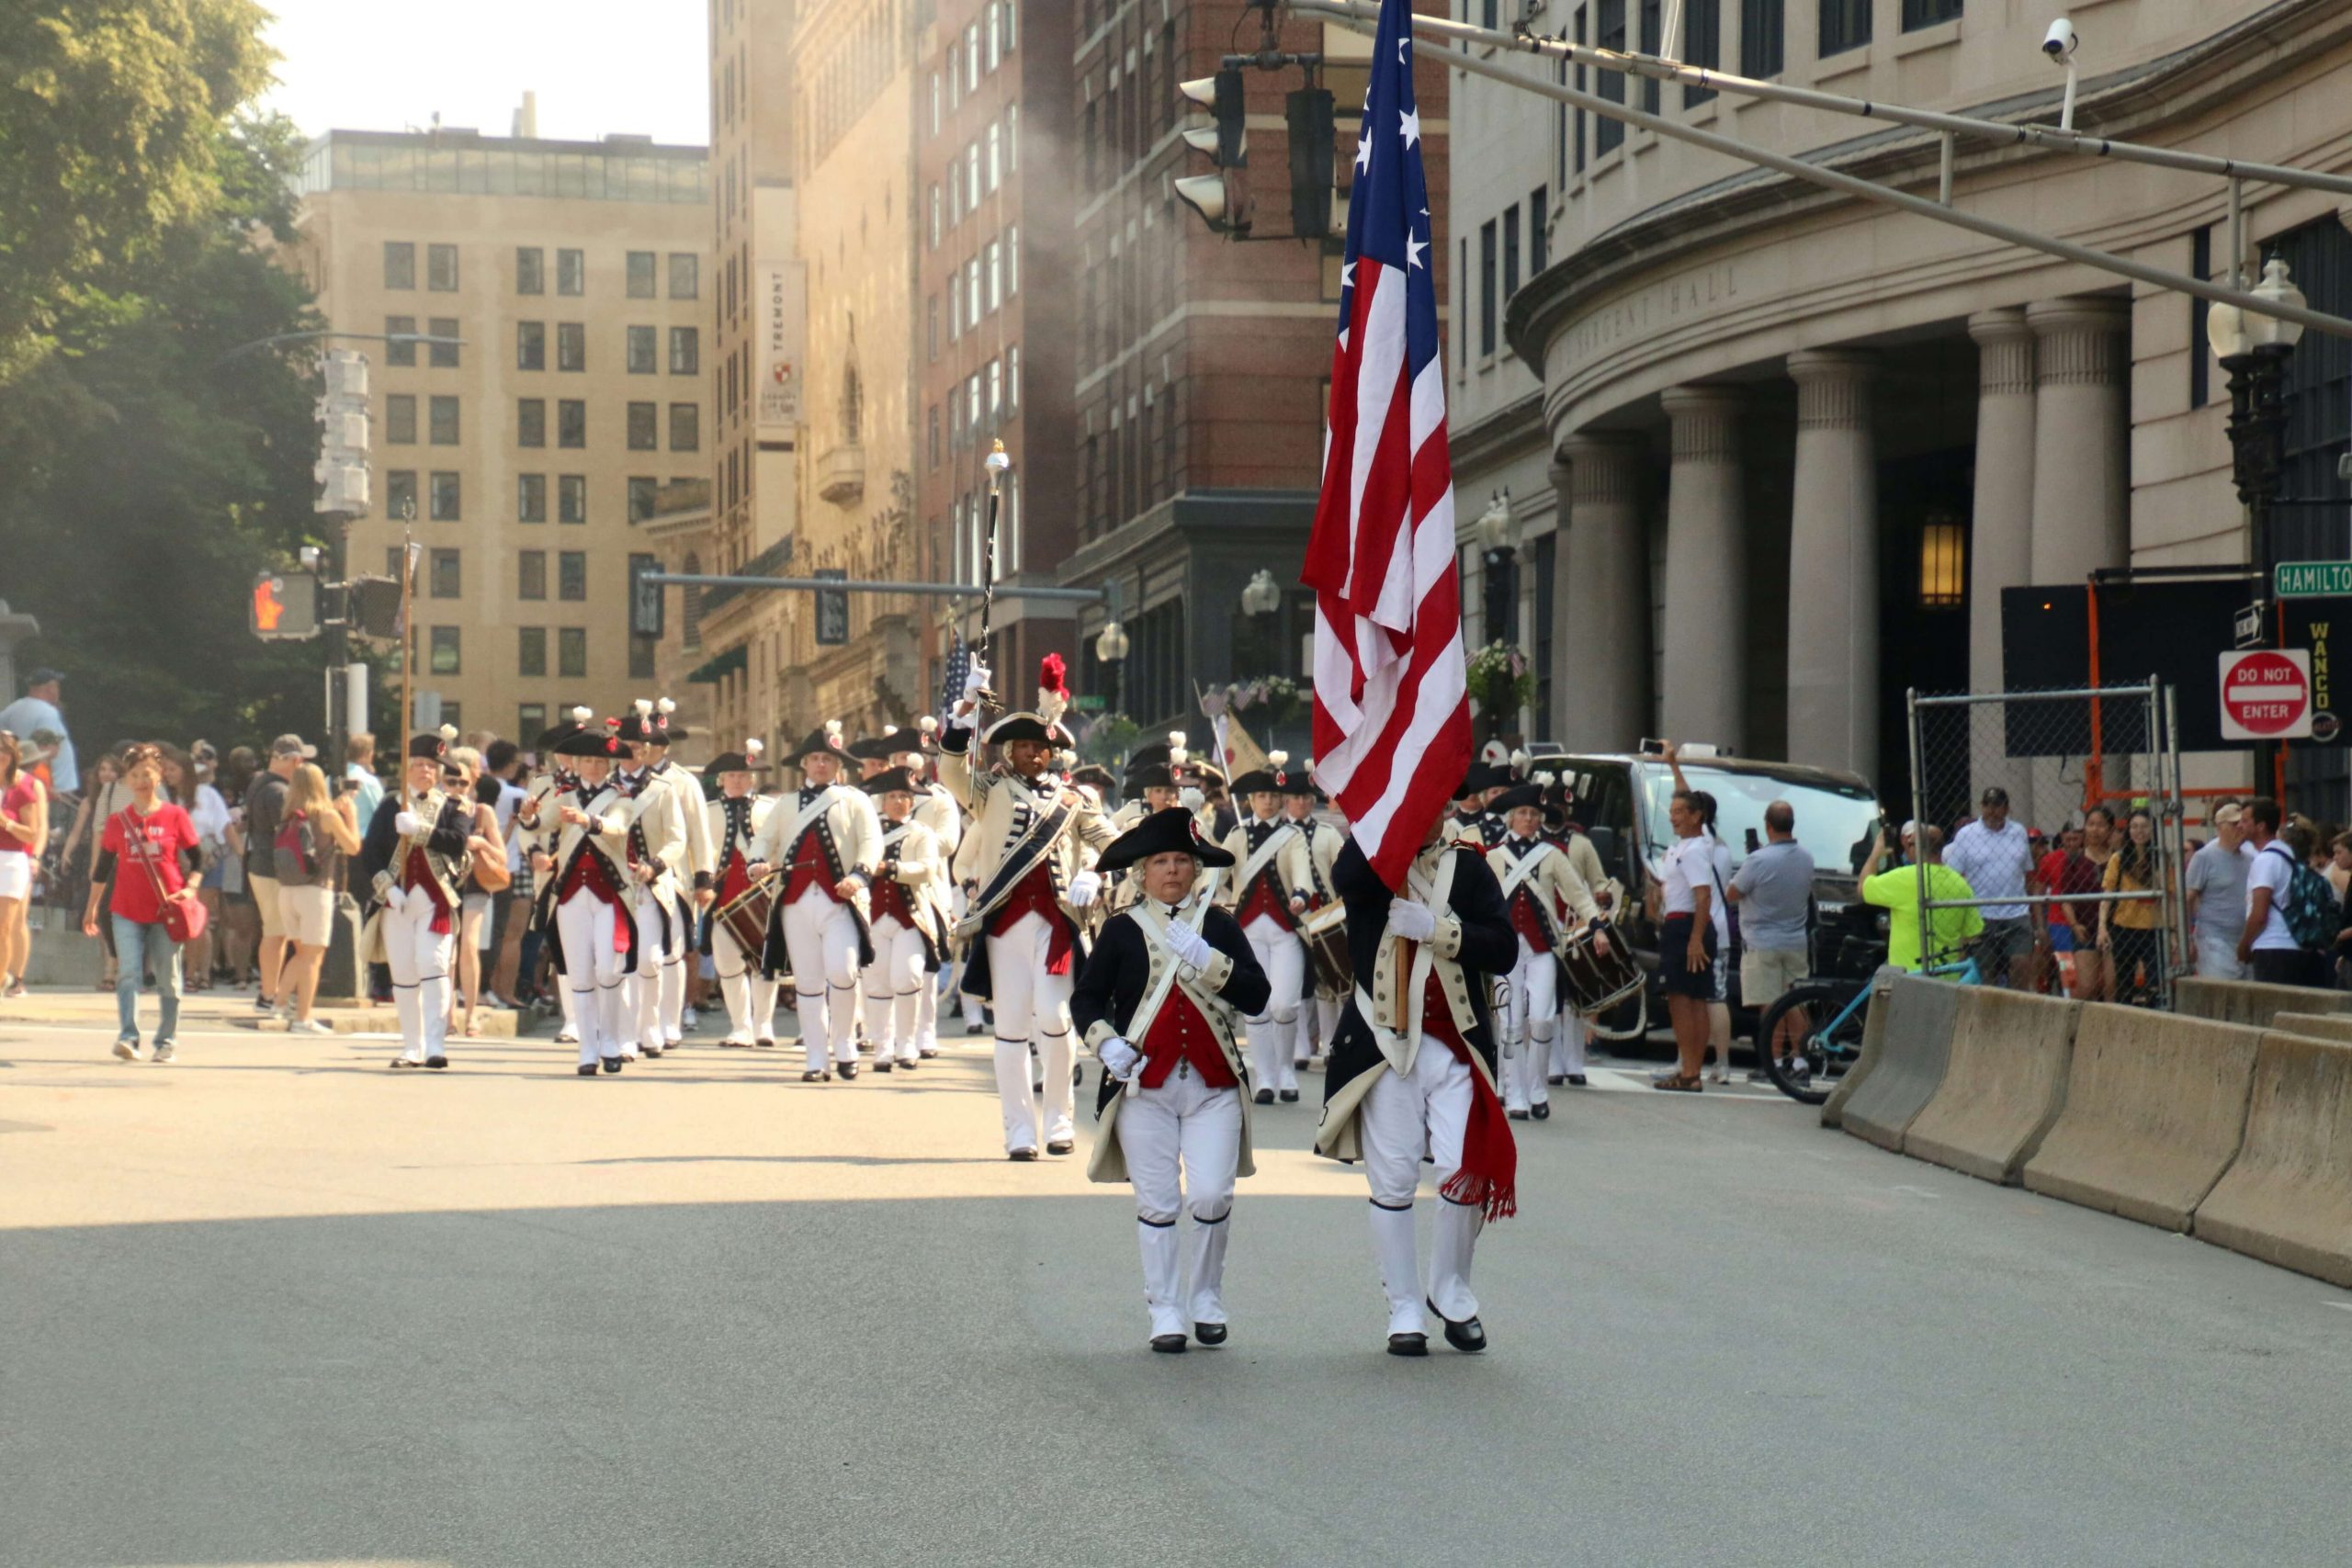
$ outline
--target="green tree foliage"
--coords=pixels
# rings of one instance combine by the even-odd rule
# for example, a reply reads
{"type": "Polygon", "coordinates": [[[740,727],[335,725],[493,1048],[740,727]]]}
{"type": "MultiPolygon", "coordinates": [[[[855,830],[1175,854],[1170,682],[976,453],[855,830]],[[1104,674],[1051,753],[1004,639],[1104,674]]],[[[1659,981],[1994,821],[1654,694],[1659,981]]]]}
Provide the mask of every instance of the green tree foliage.
{"type": "Polygon", "coordinates": [[[213,209],[219,196],[219,130],[229,115],[267,84],[269,53],[259,39],[265,16],[255,0],[0,0],[0,387],[6,387],[57,347],[67,318],[90,309],[121,286],[123,271],[147,264],[178,227],[213,209]]]}
{"type": "MultiPolygon", "coordinates": [[[[322,685],[319,644],[260,644],[247,631],[246,603],[256,570],[286,562],[313,535],[315,344],[229,355],[257,340],[316,326],[306,285],[272,253],[293,237],[289,174],[301,149],[293,126],[281,119],[245,119],[213,127],[203,156],[209,201],[171,220],[138,254],[112,264],[107,291],[85,291],[53,316],[54,350],[0,389],[0,558],[12,606],[40,617],[44,634],[25,654],[67,671],[67,707],[83,750],[129,737],[230,743],[319,724],[322,685]]],[[[186,14],[230,7],[159,5],[151,9],[186,14]]]]}

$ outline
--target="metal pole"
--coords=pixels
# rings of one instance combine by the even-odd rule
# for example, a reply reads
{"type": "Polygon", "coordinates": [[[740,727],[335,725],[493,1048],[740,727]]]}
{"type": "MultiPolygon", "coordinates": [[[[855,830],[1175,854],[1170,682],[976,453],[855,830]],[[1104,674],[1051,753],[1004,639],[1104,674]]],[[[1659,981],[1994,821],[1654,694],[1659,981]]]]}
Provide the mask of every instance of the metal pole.
{"type": "Polygon", "coordinates": [[[413,720],[413,667],[419,644],[413,616],[413,593],[414,569],[413,536],[413,506],[404,515],[401,554],[401,623],[403,641],[401,651],[401,712],[394,731],[394,746],[403,756],[413,720]]]}
{"type": "MultiPolygon", "coordinates": [[[[1913,803],[1912,818],[1917,826],[1914,867],[1919,925],[1919,962],[1923,971],[1930,961],[1933,946],[1930,919],[1930,887],[1925,855],[1929,823],[1925,806],[1924,750],[1917,689],[1913,687],[1906,690],[1906,709],[1909,718],[1909,742],[1913,803]]],[[[1899,832],[1896,848],[1899,854],[1899,832]]]]}
{"type": "MultiPolygon", "coordinates": [[[[981,625],[979,634],[979,662],[993,673],[995,661],[992,646],[992,610],[995,584],[998,574],[998,554],[1001,474],[1011,464],[1001,439],[995,439],[989,457],[984,462],[988,481],[981,625]]],[[[980,694],[983,702],[992,699],[993,694],[985,690],[980,694]]]]}
{"type": "MultiPolygon", "coordinates": [[[[967,598],[982,595],[986,590],[978,583],[944,583],[841,579],[784,578],[752,575],[670,572],[644,572],[632,581],[665,586],[724,587],[740,589],[884,593],[905,596],[967,598]]],[[[1016,584],[1002,591],[1007,597],[1089,604],[1116,601],[1115,587],[1073,588],[1016,584]]]]}

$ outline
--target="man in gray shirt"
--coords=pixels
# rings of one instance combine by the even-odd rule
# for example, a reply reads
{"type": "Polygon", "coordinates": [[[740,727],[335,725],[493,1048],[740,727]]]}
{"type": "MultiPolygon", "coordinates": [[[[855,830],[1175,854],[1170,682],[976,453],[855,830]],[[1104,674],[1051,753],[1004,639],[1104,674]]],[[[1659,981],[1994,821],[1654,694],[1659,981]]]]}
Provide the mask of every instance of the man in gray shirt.
{"type": "Polygon", "coordinates": [[[2237,958],[2236,946],[2245,923],[2250,863],[2245,854],[2243,807],[2233,800],[2218,806],[2210,820],[2215,835],[2190,857],[2182,886],[2190,907],[2196,975],[2201,978],[2234,980],[2246,978],[2246,967],[2237,958]]]}
{"type": "MultiPolygon", "coordinates": [[[[1981,817],[1960,827],[1944,855],[1944,863],[1963,877],[1980,898],[2019,900],[2041,890],[2026,827],[2010,819],[2007,791],[1995,784],[1984,789],[1980,799],[1981,817]]],[[[2046,928],[2030,916],[2029,906],[2021,901],[1987,904],[1980,909],[1984,928],[1976,943],[1975,955],[1986,982],[2030,990],[2038,981],[2037,932],[2046,928]]]]}
{"type": "Polygon", "coordinates": [[[1787,801],[1776,800],[1768,805],[1763,818],[1769,842],[1749,852],[1731,880],[1726,897],[1738,909],[1742,948],[1741,978],[1743,1003],[1751,1009],[1763,1009],[1809,975],[1808,920],[1815,866],[1812,855],[1794,840],[1794,811],[1787,801]]]}

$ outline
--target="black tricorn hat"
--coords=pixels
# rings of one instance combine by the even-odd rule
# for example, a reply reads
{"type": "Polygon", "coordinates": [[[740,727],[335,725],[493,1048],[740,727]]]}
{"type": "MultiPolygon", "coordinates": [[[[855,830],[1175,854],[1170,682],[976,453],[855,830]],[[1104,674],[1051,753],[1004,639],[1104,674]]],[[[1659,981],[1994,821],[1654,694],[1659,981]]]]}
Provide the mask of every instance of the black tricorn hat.
{"type": "Polygon", "coordinates": [[[594,716],[592,710],[584,706],[574,706],[563,720],[543,731],[535,741],[533,749],[543,753],[552,753],[561,741],[579,732],[594,716]]]}
{"type": "Polygon", "coordinates": [[[1111,843],[1102,853],[1096,868],[1103,872],[1122,869],[1160,853],[1182,852],[1192,855],[1204,867],[1229,867],[1235,863],[1231,853],[1205,840],[1193,813],[1179,805],[1151,814],[1111,843]]]}
{"type": "Polygon", "coordinates": [[[1520,807],[1542,807],[1544,803],[1543,786],[1531,783],[1514,785],[1488,804],[1488,810],[1499,814],[1520,807]]]}
{"type": "Polygon", "coordinates": [[[406,755],[411,759],[438,760],[446,754],[449,744],[457,738],[458,732],[453,727],[444,725],[437,732],[423,733],[413,736],[408,745],[406,755]]]}
{"type": "Polygon", "coordinates": [[[744,750],[721,753],[705,765],[704,776],[714,779],[721,774],[731,772],[757,773],[767,768],[763,759],[764,744],[756,738],[746,741],[744,750]]]}
{"type": "Polygon", "coordinates": [[[1161,761],[1130,768],[1125,785],[1127,792],[1134,793],[1146,788],[1176,788],[1172,773],[1165,762],[1161,761]]]}
{"type": "Polygon", "coordinates": [[[824,753],[839,757],[844,754],[839,724],[835,721],[813,729],[796,750],[785,758],[786,763],[797,766],[812,753],[824,753]]]}
{"type": "Polygon", "coordinates": [[[1259,793],[1280,793],[1281,787],[1277,774],[1270,770],[1261,768],[1250,771],[1232,779],[1228,787],[1233,795],[1240,796],[1259,793]]]}
{"type": "Polygon", "coordinates": [[[1319,797],[1322,794],[1311,776],[1312,760],[1306,765],[1289,769],[1284,773],[1281,791],[1284,795],[1319,797]]]}
{"type": "Polygon", "coordinates": [[[1077,769],[1069,774],[1069,782],[1074,784],[1088,784],[1105,792],[1113,790],[1115,782],[1108,769],[1097,764],[1087,764],[1077,769]]]}
{"type": "Polygon", "coordinates": [[[616,759],[624,755],[624,748],[613,732],[616,721],[609,720],[601,728],[582,728],[555,746],[555,754],[562,756],[616,759]]]}
{"type": "Polygon", "coordinates": [[[913,793],[917,786],[910,773],[904,767],[896,767],[885,771],[864,782],[863,788],[870,795],[878,795],[894,792],[913,793]]]}
{"type": "Polygon", "coordinates": [[[988,744],[1001,744],[1019,740],[1037,741],[1057,747],[1069,747],[1075,744],[1074,737],[1057,722],[1050,724],[1035,713],[1014,712],[1001,718],[987,730],[981,738],[988,744]]]}
{"type": "Polygon", "coordinates": [[[845,748],[845,756],[863,761],[887,761],[896,750],[902,749],[896,745],[894,738],[874,736],[861,739],[845,748]]]}
{"type": "Polygon", "coordinates": [[[1131,774],[1143,768],[1152,765],[1166,765],[1170,761],[1170,744],[1162,739],[1136,748],[1128,757],[1126,766],[1131,774]]]}

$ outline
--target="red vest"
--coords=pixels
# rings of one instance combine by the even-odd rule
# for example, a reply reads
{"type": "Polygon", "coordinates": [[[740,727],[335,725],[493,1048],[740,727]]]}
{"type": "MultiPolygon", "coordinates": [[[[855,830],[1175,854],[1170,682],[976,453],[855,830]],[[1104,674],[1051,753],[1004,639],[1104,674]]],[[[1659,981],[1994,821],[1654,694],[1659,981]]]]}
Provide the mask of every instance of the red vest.
{"type": "Polygon", "coordinates": [[[430,899],[435,909],[430,929],[436,934],[447,934],[450,929],[451,908],[438,881],[433,876],[424,848],[410,849],[403,863],[401,886],[411,897],[422,890],[430,899]]]}
{"type": "Polygon", "coordinates": [[[1154,1019],[1145,1040],[1134,1043],[1147,1057],[1139,1079],[1142,1089],[1162,1088],[1180,1060],[1190,1064],[1206,1088],[1216,1089],[1238,1087],[1238,1082],[1206,1020],[1181,988],[1171,989],[1154,1019]]]}
{"type": "Polygon", "coordinates": [[[1251,920],[1261,916],[1271,918],[1284,929],[1295,929],[1295,922],[1286,898],[1278,892],[1276,874],[1271,869],[1261,873],[1251,885],[1238,911],[1239,923],[1246,927],[1251,920]]]}
{"type": "Polygon", "coordinates": [[[1521,886],[1512,892],[1509,908],[1512,928],[1537,953],[1551,952],[1553,941],[1535,891],[1531,886],[1521,886]]]}
{"type": "Polygon", "coordinates": [[[876,922],[887,916],[895,919],[902,926],[911,930],[915,927],[910,895],[905,885],[888,874],[878,874],[869,889],[871,919],[876,922]]]}
{"type": "Polygon", "coordinates": [[[1042,856],[989,917],[984,929],[989,936],[1001,936],[1025,914],[1036,913],[1045,920],[1051,934],[1046,973],[1058,975],[1069,972],[1072,939],[1069,921],[1062,915],[1055,891],[1050,868],[1042,856]]]}
{"type": "Polygon", "coordinates": [[[827,897],[839,901],[834,886],[835,883],[817,826],[813,824],[799,836],[795,845],[783,902],[786,907],[796,902],[811,886],[822,889],[827,897]]]}

